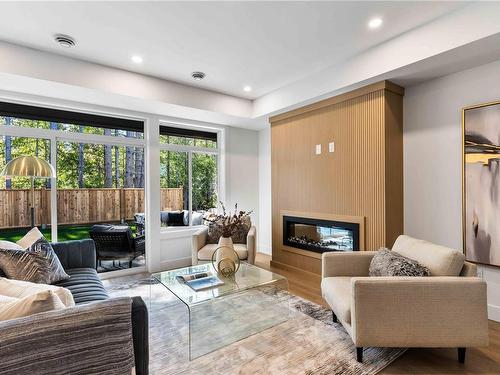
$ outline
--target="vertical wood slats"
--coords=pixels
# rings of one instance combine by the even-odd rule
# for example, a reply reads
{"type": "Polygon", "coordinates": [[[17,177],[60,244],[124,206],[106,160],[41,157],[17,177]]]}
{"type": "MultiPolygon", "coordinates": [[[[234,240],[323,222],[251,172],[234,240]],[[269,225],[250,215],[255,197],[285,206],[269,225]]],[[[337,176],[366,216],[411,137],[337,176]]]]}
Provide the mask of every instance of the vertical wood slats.
{"type": "Polygon", "coordinates": [[[273,247],[273,260],[316,273],[320,272],[320,260],[288,252],[282,250],[282,234],[279,230],[280,210],[297,211],[344,215],[365,216],[365,250],[375,250],[383,246],[390,246],[394,233],[402,233],[402,133],[394,130],[402,127],[402,118],[392,118],[391,129],[387,131],[386,105],[402,107],[402,96],[392,93],[396,99],[387,105],[386,94],[388,90],[379,89],[374,91],[319,109],[283,119],[272,124],[271,130],[273,247]],[[392,184],[390,190],[398,204],[389,205],[387,184],[392,184]],[[335,153],[328,153],[328,144],[331,140],[335,142],[335,153]],[[315,144],[322,144],[322,155],[315,155],[315,144]],[[389,163],[386,158],[399,158],[401,165],[399,170],[399,161],[389,163]],[[396,228],[386,228],[387,222],[396,228]],[[386,167],[391,168],[391,173],[386,173],[386,167]],[[391,221],[388,216],[398,218],[391,221]]]}
{"type": "MultiPolygon", "coordinates": [[[[133,215],[138,212],[144,212],[144,189],[134,188],[126,188],[122,189],[57,189],[57,206],[58,224],[82,224],[119,221],[123,217],[127,220],[133,219],[133,215]]],[[[30,204],[30,189],[14,189],[10,190],[2,189],[0,193],[0,229],[24,227],[29,227],[31,221],[30,204]]],[[[38,188],[35,192],[35,225],[50,224],[51,219],[50,198],[50,190],[38,188]]],[[[177,188],[161,189],[161,210],[183,210],[183,187],[177,188]]]]}

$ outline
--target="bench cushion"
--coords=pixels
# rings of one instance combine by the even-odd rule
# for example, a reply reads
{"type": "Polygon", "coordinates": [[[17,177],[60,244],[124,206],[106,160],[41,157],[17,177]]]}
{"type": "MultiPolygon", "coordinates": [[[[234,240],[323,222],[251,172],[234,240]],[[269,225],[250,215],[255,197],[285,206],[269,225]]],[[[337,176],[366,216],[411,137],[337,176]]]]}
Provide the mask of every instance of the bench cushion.
{"type": "Polygon", "coordinates": [[[109,297],[95,269],[87,268],[75,268],[66,270],[67,274],[70,275],[70,279],[60,282],[55,285],[69,289],[73,296],[76,305],[81,304],[109,299],[109,297]]]}

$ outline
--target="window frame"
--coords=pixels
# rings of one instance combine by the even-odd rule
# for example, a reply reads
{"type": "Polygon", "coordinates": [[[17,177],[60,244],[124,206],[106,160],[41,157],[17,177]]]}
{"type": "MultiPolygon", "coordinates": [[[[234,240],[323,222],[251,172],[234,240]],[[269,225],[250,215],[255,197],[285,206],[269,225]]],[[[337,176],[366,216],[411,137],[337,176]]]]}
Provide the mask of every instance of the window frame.
{"type": "MultiPolygon", "coordinates": [[[[192,225],[193,216],[192,203],[193,191],[192,176],[192,167],[193,153],[215,155],[217,160],[217,168],[216,181],[218,201],[224,201],[223,194],[224,190],[220,189],[223,171],[221,160],[221,143],[224,137],[223,129],[209,126],[199,126],[175,123],[170,121],[160,120],[160,129],[163,126],[194,130],[199,130],[205,132],[215,133],[217,136],[217,148],[210,148],[195,146],[171,144],[160,142],[159,147],[160,151],[186,152],[188,156],[188,191],[189,197],[188,202],[189,224],[185,229],[196,227],[192,225]]],[[[175,230],[179,230],[178,226],[175,230]]]]}
{"type": "MultiPolygon", "coordinates": [[[[146,151],[146,143],[144,138],[129,138],[95,134],[67,132],[60,130],[55,130],[47,129],[12,126],[0,126],[0,136],[8,136],[50,140],[51,158],[50,163],[54,168],[57,176],[57,146],[58,142],[66,142],[88,144],[93,144],[114,146],[133,147],[141,147],[146,151]]],[[[57,198],[57,177],[51,179],[50,197],[51,195],[51,232],[52,242],[58,242],[57,198]]],[[[146,190],[147,179],[146,177],[144,182],[146,190]]],[[[149,161],[145,160],[146,164],[149,161]]]]}

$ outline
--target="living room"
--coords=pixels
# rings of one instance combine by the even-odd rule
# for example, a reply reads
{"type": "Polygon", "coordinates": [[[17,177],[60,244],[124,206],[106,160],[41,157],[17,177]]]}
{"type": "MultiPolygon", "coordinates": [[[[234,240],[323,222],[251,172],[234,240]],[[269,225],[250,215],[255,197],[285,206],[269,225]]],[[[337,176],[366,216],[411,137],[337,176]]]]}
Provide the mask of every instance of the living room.
{"type": "Polygon", "coordinates": [[[453,374],[500,373],[500,238],[495,238],[498,211],[497,159],[500,118],[500,2],[13,2],[0,3],[0,284],[0,374],[252,374],[453,374]]]}

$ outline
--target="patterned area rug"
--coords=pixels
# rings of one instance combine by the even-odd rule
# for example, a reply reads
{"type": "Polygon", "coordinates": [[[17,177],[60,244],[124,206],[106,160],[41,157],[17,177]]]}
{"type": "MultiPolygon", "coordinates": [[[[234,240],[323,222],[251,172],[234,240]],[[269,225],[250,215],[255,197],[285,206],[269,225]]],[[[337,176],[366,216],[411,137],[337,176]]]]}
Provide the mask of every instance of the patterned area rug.
{"type": "MultiPolygon", "coordinates": [[[[290,314],[288,320],[268,329],[193,360],[188,361],[188,317],[186,307],[163,286],[155,283],[145,274],[105,280],[105,285],[112,297],[141,295],[148,305],[150,316],[150,374],[301,374],[313,375],[340,374],[370,375],[377,373],[403,354],[406,349],[392,349],[370,348],[364,350],[364,364],[357,363],[355,356],[355,348],[349,336],[340,324],[333,323],[330,310],[296,296],[290,295],[290,314]]],[[[211,332],[207,327],[207,336],[211,332]]]]}

